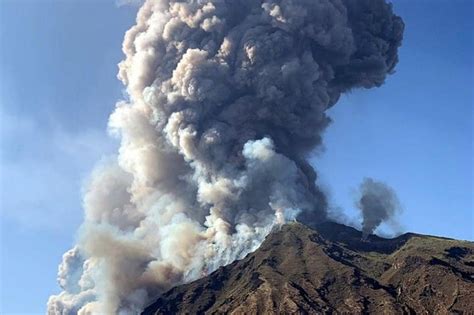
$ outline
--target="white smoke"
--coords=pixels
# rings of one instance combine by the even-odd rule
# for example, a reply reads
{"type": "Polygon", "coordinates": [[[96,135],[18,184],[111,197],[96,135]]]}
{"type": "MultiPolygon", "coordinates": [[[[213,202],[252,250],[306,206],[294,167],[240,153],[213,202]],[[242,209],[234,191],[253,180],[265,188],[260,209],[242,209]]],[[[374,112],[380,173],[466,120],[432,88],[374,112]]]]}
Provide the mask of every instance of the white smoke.
{"type": "Polygon", "coordinates": [[[368,88],[381,85],[397,63],[397,49],[402,40],[403,23],[383,0],[262,0],[151,0],[145,2],[138,13],[136,24],[126,33],[123,48],[125,59],[120,63],[119,77],[126,86],[129,100],[119,102],[109,121],[110,131],[122,139],[117,159],[103,164],[94,171],[84,197],[85,218],[77,245],[65,254],[57,276],[63,291],[48,300],[48,314],[137,314],[155,297],[172,286],[198,278],[256,249],[274,226],[297,217],[309,224],[326,220],[326,199],[315,183],[317,174],[305,158],[321,141],[321,133],[330,122],[324,111],[336,103],[341,93],[357,87],[368,88]]]}

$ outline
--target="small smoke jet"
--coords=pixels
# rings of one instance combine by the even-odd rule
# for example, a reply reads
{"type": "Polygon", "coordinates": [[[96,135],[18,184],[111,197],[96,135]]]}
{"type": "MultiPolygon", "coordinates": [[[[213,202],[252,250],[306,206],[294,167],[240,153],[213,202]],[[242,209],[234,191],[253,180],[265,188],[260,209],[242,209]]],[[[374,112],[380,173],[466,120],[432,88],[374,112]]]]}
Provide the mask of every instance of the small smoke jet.
{"type": "Polygon", "coordinates": [[[360,209],[363,221],[362,224],[363,240],[367,240],[369,235],[373,233],[378,226],[383,222],[393,220],[397,212],[400,211],[400,204],[395,192],[391,187],[382,182],[376,181],[371,178],[365,178],[359,187],[360,193],[360,199],[356,202],[356,206],[360,209]]]}

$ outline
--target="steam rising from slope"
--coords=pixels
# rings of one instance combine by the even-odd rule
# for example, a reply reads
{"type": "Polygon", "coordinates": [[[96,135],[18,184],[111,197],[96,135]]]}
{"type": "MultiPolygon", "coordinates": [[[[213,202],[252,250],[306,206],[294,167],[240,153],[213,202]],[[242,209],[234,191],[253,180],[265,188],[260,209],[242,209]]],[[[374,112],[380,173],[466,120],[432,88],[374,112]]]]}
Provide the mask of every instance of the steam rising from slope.
{"type": "Polygon", "coordinates": [[[360,187],[360,198],[356,204],[356,205],[361,211],[363,220],[362,225],[362,230],[364,238],[373,233],[380,224],[385,221],[392,220],[397,212],[400,210],[400,204],[397,196],[394,190],[386,184],[382,182],[376,181],[371,178],[365,178],[360,187]]]}
{"type": "Polygon", "coordinates": [[[63,292],[49,299],[48,314],[136,314],[153,297],[174,285],[195,279],[256,249],[274,225],[296,217],[308,223],[326,219],[326,199],[316,184],[316,173],[305,158],[321,141],[321,134],[330,121],[324,110],[334,105],[342,93],[358,87],[367,88],[380,86],[397,62],[397,51],[402,39],[403,23],[383,0],[208,0],[196,1],[156,0],[145,2],[138,14],[136,24],[126,33],[123,48],[126,58],[120,65],[119,77],[127,87],[129,99],[118,103],[109,123],[110,131],[122,138],[118,158],[99,167],[93,174],[84,199],[86,218],[76,247],[65,254],[58,276],[63,292]]]}

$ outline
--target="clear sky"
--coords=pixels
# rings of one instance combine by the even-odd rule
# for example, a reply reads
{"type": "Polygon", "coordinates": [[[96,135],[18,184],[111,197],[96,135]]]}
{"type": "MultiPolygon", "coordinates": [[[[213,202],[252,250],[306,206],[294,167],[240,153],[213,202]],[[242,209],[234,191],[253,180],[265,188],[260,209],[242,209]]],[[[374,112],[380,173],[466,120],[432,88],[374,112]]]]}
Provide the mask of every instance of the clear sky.
{"type": "MultiPolygon", "coordinates": [[[[129,6],[119,8],[114,0],[0,0],[0,228],[1,242],[0,265],[0,314],[43,314],[48,296],[57,291],[56,274],[62,253],[73,244],[76,230],[82,219],[81,186],[95,162],[114,152],[117,144],[106,136],[107,117],[122,94],[122,87],[116,78],[117,64],[122,57],[121,44],[124,32],[133,24],[136,8],[129,6]]],[[[320,182],[328,193],[332,207],[340,207],[351,219],[358,219],[353,204],[356,188],[366,175],[382,180],[396,189],[404,208],[400,221],[403,230],[474,240],[473,197],[473,90],[474,84],[473,55],[473,0],[396,0],[393,7],[406,23],[405,38],[397,71],[382,88],[355,92],[345,96],[329,113],[335,122],[326,131],[324,152],[316,154],[313,160],[321,175],[320,182]]]]}

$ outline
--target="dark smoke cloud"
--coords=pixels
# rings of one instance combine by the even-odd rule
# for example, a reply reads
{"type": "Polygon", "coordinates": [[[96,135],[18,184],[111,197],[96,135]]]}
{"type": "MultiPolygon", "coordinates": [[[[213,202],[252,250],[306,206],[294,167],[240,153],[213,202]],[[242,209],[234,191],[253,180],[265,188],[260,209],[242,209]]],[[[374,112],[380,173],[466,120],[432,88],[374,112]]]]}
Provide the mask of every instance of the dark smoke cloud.
{"type": "Polygon", "coordinates": [[[371,178],[365,178],[361,184],[359,189],[360,191],[360,198],[355,205],[361,210],[363,220],[362,225],[362,230],[364,238],[373,233],[378,226],[383,222],[393,220],[395,215],[401,210],[400,204],[397,196],[394,190],[386,184],[382,182],[376,181],[371,178]]]}
{"type": "Polygon", "coordinates": [[[370,88],[380,86],[398,61],[397,50],[402,40],[403,22],[383,0],[205,0],[199,1],[151,0],[145,2],[138,13],[136,24],[126,33],[123,45],[125,59],[120,63],[119,77],[127,87],[129,99],[118,103],[109,123],[110,130],[122,139],[117,161],[101,166],[93,174],[84,199],[86,217],[77,247],[65,257],[61,266],[60,283],[68,283],[61,294],[50,298],[48,305],[49,314],[69,314],[79,310],[79,314],[134,314],[153,297],[171,286],[194,279],[255,249],[274,225],[296,217],[307,223],[323,221],[327,216],[327,200],[316,184],[317,174],[307,160],[307,155],[321,143],[321,134],[331,121],[324,112],[336,103],[342,93],[355,88],[370,88]]]}

